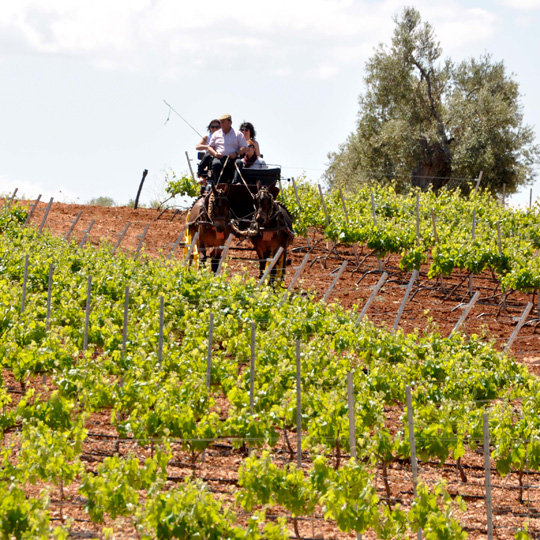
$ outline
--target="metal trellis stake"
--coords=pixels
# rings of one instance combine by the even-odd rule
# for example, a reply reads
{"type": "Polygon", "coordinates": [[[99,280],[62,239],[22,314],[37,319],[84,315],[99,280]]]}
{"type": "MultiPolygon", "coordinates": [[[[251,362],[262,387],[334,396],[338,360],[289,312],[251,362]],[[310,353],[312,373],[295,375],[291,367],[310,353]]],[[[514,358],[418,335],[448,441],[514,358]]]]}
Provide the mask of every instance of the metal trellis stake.
{"type": "Polygon", "coordinates": [[[530,301],[526,306],[518,322],[507,343],[503,351],[503,352],[507,352],[509,350],[526,320],[533,306],[533,305],[530,301]]]}
{"type": "Polygon", "coordinates": [[[303,271],[308,261],[309,257],[309,252],[304,257],[302,262],[298,268],[286,291],[283,296],[278,305],[279,306],[283,305],[283,304],[295,285],[303,271]]]}
{"type": "Polygon", "coordinates": [[[470,312],[473,308],[477,301],[480,295],[480,291],[476,291],[474,295],[467,306],[466,307],[460,318],[452,330],[450,334],[450,336],[455,332],[456,332],[461,325],[466,319],[470,312]]]}
{"type": "Polygon", "coordinates": [[[210,389],[211,381],[211,371],[212,353],[213,339],[214,317],[214,313],[210,314],[209,327],[208,347],[207,354],[207,364],[206,381],[206,385],[208,389],[210,389]]]}
{"type": "Polygon", "coordinates": [[[300,344],[300,340],[296,340],[296,380],[297,414],[297,465],[300,469],[302,465],[302,425],[301,402],[301,375],[300,344]]]}
{"type": "Polygon", "coordinates": [[[160,314],[159,326],[159,330],[158,353],[158,368],[160,371],[162,366],[163,352],[163,338],[164,316],[164,297],[160,295],[160,309],[159,316],[160,314]]]}
{"type": "Polygon", "coordinates": [[[432,226],[433,228],[434,240],[437,245],[438,242],[438,238],[436,224],[436,218],[433,209],[431,209],[432,226]]]}
{"type": "Polygon", "coordinates": [[[184,264],[186,266],[189,268],[191,264],[192,257],[199,235],[198,231],[196,231],[194,235],[187,254],[184,264]]]}
{"type": "Polygon", "coordinates": [[[489,431],[489,421],[488,414],[487,412],[483,414],[483,445],[484,455],[485,477],[486,508],[487,518],[487,522],[488,540],[493,540],[493,527],[492,504],[491,475],[490,454],[489,431]]]}
{"type": "Polygon", "coordinates": [[[483,171],[480,171],[478,178],[476,179],[476,183],[474,193],[476,194],[479,188],[479,186],[481,182],[483,174],[483,171]]]}
{"type": "Polygon", "coordinates": [[[234,236],[231,232],[228,237],[223,249],[222,253],[216,273],[216,276],[220,276],[223,269],[224,263],[226,261],[230,247],[231,244],[234,238],[234,236]]]}
{"type": "MultiPolygon", "coordinates": [[[[415,441],[414,424],[411,387],[407,385],[406,390],[406,395],[407,411],[409,434],[410,451],[411,455],[410,459],[413,478],[413,492],[415,499],[417,496],[418,470],[415,441]]],[[[417,533],[417,540],[422,540],[422,529],[419,529],[417,533]]]]}
{"type": "Polygon", "coordinates": [[[417,278],[418,274],[418,270],[413,270],[411,277],[401,304],[393,327],[393,331],[394,333],[397,329],[405,307],[413,285],[417,278]]]}
{"type": "Polygon", "coordinates": [[[281,256],[283,252],[283,247],[280,246],[278,250],[273,258],[267,266],[267,267],[263,275],[260,279],[258,283],[258,287],[262,286],[262,285],[266,280],[271,271],[281,256]]]}
{"type": "Polygon", "coordinates": [[[174,254],[184,235],[184,232],[182,231],[175,242],[172,246],[172,248],[166,260],[170,260],[173,255],[174,254]]]}
{"type": "Polygon", "coordinates": [[[53,198],[51,198],[46,208],[44,216],[41,224],[38,230],[38,234],[42,234],[43,228],[47,219],[49,213],[53,202],[53,198]]]}
{"type": "Polygon", "coordinates": [[[356,321],[356,325],[359,325],[362,320],[363,319],[372,303],[375,299],[378,293],[386,281],[388,277],[388,273],[384,272],[378,282],[375,286],[371,294],[358,317],[356,321]]]}
{"type": "Polygon", "coordinates": [[[136,250],[136,255],[138,255],[142,246],[150,226],[150,224],[147,224],[142,234],[136,235],[136,236],[139,240],[136,250]]]}
{"type": "Polygon", "coordinates": [[[47,304],[46,325],[46,329],[49,330],[50,324],[51,307],[52,295],[53,276],[54,268],[54,264],[51,263],[49,267],[48,284],[47,304]]]}
{"type": "Polygon", "coordinates": [[[336,274],[328,290],[324,296],[323,301],[327,302],[330,297],[331,294],[338,281],[346,268],[347,267],[348,261],[344,261],[343,263],[336,274]]]}
{"type": "Polygon", "coordinates": [[[24,223],[24,226],[26,226],[29,222],[35,212],[36,209],[41,198],[41,194],[39,194],[30,211],[24,223]]]}
{"type": "Polygon", "coordinates": [[[74,220],[70,223],[72,223],[66,234],[64,238],[65,241],[69,241],[69,239],[72,233],[82,214],[82,210],[78,212],[78,213],[74,220]]]}
{"type": "Polygon", "coordinates": [[[89,234],[94,224],[95,220],[91,220],[87,230],[83,231],[83,237],[78,247],[78,249],[81,249],[85,244],[87,240],[89,234]]]}
{"type": "Polygon", "coordinates": [[[197,181],[194,175],[190,159],[187,151],[185,151],[185,153],[190,173],[194,182],[196,183],[197,181]]]}
{"type": "Polygon", "coordinates": [[[88,276],[87,289],[87,296],[85,314],[85,324],[83,342],[83,352],[86,351],[88,343],[89,323],[90,314],[91,306],[91,294],[92,280],[92,276],[88,276]]]}
{"type": "Polygon", "coordinates": [[[28,275],[29,261],[29,257],[28,253],[25,257],[24,273],[23,280],[22,296],[21,303],[21,313],[23,313],[25,309],[26,300],[27,284],[28,275]]]}
{"type": "Polygon", "coordinates": [[[330,222],[326,205],[323,193],[320,184],[318,184],[318,188],[325,216],[327,225],[331,224],[330,223],[330,222]]]}
{"type": "Polygon", "coordinates": [[[122,356],[124,356],[126,351],[127,337],[128,323],[129,301],[129,286],[126,286],[125,290],[124,313],[123,321],[122,342],[122,356]]]}
{"type": "Polygon", "coordinates": [[[121,234],[120,232],[119,238],[116,244],[113,249],[112,254],[113,255],[115,255],[117,249],[120,245],[125,236],[130,225],[130,222],[127,222],[122,232],[121,234]]]}

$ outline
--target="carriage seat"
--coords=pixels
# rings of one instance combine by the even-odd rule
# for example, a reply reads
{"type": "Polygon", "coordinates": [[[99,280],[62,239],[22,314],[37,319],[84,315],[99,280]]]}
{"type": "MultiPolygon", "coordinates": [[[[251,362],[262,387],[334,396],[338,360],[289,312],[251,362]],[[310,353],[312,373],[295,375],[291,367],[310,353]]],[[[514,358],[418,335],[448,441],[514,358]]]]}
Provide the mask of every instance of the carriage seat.
{"type": "Polygon", "coordinates": [[[280,167],[270,167],[272,168],[259,169],[243,168],[242,175],[248,185],[256,185],[258,181],[263,186],[268,186],[276,184],[280,179],[281,170],[280,167]]]}

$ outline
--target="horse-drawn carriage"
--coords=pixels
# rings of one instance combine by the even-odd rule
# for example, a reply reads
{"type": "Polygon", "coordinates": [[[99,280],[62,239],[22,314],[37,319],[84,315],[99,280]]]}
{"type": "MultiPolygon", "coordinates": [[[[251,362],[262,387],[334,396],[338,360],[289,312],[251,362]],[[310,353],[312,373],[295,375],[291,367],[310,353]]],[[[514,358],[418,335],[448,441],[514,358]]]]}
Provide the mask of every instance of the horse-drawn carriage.
{"type": "Polygon", "coordinates": [[[276,200],[279,190],[278,184],[281,171],[279,167],[263,169],[245,169],[239,173],[240,183],[232,183],[231,179],[215,186],[211,183],[211,189],[197,199],[188,213],[185,237],[185,245],[190,247],[196,234],[197,238],[192,253],[195,259],[204,261],[208,258],[207,250],[210,250],[213,272],[217,270],[222,251],[230,235],[242,240],[249,239],[258,256],[261,277],[267,264],[277,253],[280,247],[284,249],[271,272],[271,280],[283,278],[287,259],[287,249],[293,240],[292,219],[287,209],[276,200]]]}

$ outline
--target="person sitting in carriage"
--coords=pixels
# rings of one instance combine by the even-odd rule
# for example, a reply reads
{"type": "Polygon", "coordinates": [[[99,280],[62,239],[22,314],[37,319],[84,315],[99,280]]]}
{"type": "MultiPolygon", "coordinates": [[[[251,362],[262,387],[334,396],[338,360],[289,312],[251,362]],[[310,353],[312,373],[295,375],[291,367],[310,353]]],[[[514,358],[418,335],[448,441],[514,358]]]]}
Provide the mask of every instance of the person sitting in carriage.
{"type": "Polygon", "coordinates": [[[230,181],[233,177],[237,169],[243,170],[243,162],[242,157],[246,151],[247,145],[245,137],[241,132],[236,133],[232,127],[232,116],[227,114],[220,117],[221,128],[213,133],[208,144],[208,151],[212,156],[212,180],[215,186],[216,184],[230,181]]]}
{"type": "Polygon", "coordinates": [[[267,165],[263,159],[257,155],[255,146],[248,143],[246,152],[243,159],[244,165],[244,169],[250,168],[251,169],[266,169],[267,165]]]}
{"type": "Polygon", "coordinates": [[[199,181],[203,187],[206,185],[206,180],[208,176],[208,171],[210,170],[212,162],[212,156],[208,152],[208,144],[211,138],[212,134],[221,128],[220,121],[214,118],[207,127],[208,133],[202,137],[196,146],[196,150],[205,152],[204,156],[199,163],[197,173],[200,180],[199,181]]]}

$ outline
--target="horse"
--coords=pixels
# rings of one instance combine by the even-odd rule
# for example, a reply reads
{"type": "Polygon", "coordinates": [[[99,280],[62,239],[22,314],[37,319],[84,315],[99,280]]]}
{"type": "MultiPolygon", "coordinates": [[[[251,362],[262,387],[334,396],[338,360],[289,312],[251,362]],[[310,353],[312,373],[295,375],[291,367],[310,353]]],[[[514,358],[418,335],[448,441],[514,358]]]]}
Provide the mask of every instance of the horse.
{"type": "Polygon", "coordinates": [[[223,246],[232,230],[230,226],[230,204],[228,199],[229,183],[222,189],[218,189],[212,184],[210,193],[197,199],[189,211],[187,219],[188,231],[187,237],[192,238],[197,231],[198,233],[197,247],[203,262],[207,259],[206,248],[212,248],[210,254],[212,271],[215,273],[218,269],[221,252],[219,248],[223,246]]]}
{"type": "Polygon", "coordinates": [[[276,278],[280,280],[284,279],[287,256],[287,247],[293,242],[294,234],[292,227],[292,218],[287,208],[275,200],[270,188],[258,186],[258,190],[254,198],[256,208],[253,227],[251,227],[250,239],[259,257],[260,277],[264,274],[267,260],[273,258],[279,249],[283,247],[283,252],[270,274],[270,283],[273,283],[276,278]]]}

